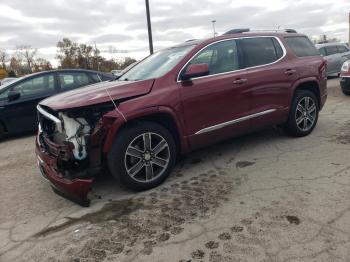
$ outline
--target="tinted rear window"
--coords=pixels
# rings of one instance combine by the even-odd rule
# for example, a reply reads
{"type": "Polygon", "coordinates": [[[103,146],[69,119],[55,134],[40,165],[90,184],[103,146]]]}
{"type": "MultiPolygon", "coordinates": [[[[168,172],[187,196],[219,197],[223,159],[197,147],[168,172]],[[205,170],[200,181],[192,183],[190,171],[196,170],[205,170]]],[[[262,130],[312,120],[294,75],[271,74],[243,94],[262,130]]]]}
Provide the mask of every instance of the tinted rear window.
{"type": "Polygon", "coordinates": [[[303,36],[294,36],[292,37],[285,37],[285,39],[289,47],[292,49],[296,56],[300,57],[315,56],[320,55],[319,51],[316,48],[308,38],[303,36]]]}
{"type": "Polygon", "coordinates": [[[239,42],[243,55],[244,59],[243,60],[243,67],[246,68],[267,64],[274,62],[283,56],[283,51],[281,47],[278,42],[274,38],[268,37],[258,37],[256,38],[250,38],[240,39],[239,42]]]}

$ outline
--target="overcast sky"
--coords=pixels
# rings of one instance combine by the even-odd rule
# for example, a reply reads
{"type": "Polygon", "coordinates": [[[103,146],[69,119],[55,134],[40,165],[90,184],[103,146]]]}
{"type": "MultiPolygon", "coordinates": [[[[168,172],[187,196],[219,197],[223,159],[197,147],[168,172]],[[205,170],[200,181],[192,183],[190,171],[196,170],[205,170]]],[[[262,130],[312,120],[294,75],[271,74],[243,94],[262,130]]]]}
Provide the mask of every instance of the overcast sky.
{"type": "MultiPolygon", "coordinates": [[[[144,0],[19,0],[0,0],[0,48],[10,50],[19,45],[25,44],[38,48],[40,55],[53,62],[56,54],[56,43],[65,36],[80,43],[96,44],[99,49],[104,50],[104,56],[117,57],[131,56],[139,59],[148,54],[148,43],[144,0]]],[[[279,27],[284,28],[293,28],[312,37],[317,37],[324,33],[331,37],[336,37],[344,41],[348,41],[348,14],[350,10],[350,0],[245,0],[150,0],[154,43],[156,50],[189,39],[211,37],[213,33],[211,21],[215,18],[217,32],[221,33],[233,28],[243,28],[270,29],[279,27]]]]}

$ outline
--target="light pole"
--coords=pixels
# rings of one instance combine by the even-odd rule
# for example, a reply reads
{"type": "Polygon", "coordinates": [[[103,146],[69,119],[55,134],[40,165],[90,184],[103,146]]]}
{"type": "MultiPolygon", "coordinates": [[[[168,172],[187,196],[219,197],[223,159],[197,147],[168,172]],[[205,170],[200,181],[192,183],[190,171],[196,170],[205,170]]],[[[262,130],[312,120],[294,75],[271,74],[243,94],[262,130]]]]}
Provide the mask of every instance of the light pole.
{"type": "Polygon", "coordinates": [[[145,0],[146,7],[147,23],[148,29],[149,45],[150,54],[153,54],[153,44],[152,33],[151,22],[150,13],[149,4],[149,0],[145,0]]]}
{"type": "Polygon", "coordinates": [[[214,37],[216,37],[216,33],[215,26],[216,20],[212,20],[211,22],[212,22],[213,29],[213,33],[214,37]]]}

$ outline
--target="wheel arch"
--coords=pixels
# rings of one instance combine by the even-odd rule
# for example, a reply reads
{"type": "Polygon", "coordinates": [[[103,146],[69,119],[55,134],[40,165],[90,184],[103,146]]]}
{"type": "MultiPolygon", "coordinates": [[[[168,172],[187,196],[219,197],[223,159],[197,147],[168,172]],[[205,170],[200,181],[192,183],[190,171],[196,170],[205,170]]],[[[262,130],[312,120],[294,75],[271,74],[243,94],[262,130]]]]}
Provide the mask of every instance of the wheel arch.
{"type": "Polygon", "coordinates": [[[309,78],[311,79],[307,79],[297,82],[294,87],[294,88],[290,101],[290,106],[292,102],[296,92],[299,90],[307,90],[315,94],[315,96],[316,96],[319,108],[321,107],[321,95],[320,88],[319,84],[317,80],[313,78],[309,78]]]}
{"type": "Polygon", "coordinates": [[[103,148],[103,153],[108,153],[110,150],[112,145],[112,141],[119,131],[131,125],[137,124],[137,122],[143,121],[147,121],[154,122],[165,127],[173,136],[177,147],[178,152],[184,153],[189,151],[189,145],[187,140],[184,135],[183,126],[177,121],[176,114],[170,109],[166,107],[157,107],[143,111],[143,113],[136,113],[132,115],[127,115],[127,122],[121,121],[119,117],[112,125],[107,135],[103,148]]]}

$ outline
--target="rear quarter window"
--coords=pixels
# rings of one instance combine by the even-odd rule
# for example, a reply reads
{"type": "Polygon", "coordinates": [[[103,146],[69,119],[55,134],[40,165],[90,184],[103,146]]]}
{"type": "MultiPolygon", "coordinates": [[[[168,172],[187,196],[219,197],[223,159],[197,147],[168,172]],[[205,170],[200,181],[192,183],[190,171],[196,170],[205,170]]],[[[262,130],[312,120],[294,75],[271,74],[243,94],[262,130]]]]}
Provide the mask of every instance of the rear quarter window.
{"type": "Polygon", "coordinates": [[[285,40],[288,46],[291,48],[295,55],[299,57],[316,56],[320,55],[319,51],[316,48],[308,38],[304,36],[292,36],[290,37],[285,37],[285,40]]]}

